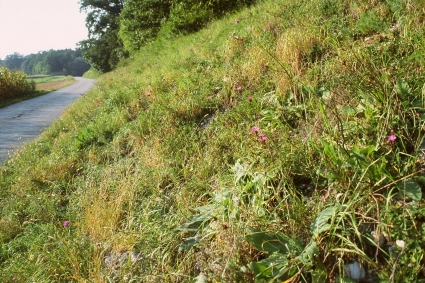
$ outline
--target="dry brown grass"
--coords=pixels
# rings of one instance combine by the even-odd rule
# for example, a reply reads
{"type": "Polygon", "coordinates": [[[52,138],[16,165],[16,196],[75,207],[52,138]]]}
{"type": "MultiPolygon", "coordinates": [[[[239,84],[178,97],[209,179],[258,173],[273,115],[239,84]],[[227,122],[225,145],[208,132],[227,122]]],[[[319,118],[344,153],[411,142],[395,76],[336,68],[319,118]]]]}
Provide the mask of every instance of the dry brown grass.
{"type": "Polygon", "coordinates": [[[73,84],[77,82],[76,80],[65,80],[67,81],[50,82],[40,83],[36,84],[36,88],[37,90],[50,91],[54,91],[65,87],[73,84]]]}
{"type": "Polygon", "coordinates": [[[296,92],[293,88],[293,83],[295,78],[301,78],[309,69],[310,58],[309,57],[316,45],[320,45],[323,39],[320,36],[320,32],[310,31],[306,31],[301,28],[291,28],[284,32],[277,42],[275,54],[277,59],[284,65],[287,66],[286,72],[278,72],[276,77],[277,87],[277,91],[281,93],[287,93],[287,91],[296,92]]]}
{"type": "Polygon", "coordinates": [[[86,180],[90,189],[86,189],[84,201],[82,202],[83,216],[79,225],[83,231],[84,234],[88,235],[93,243],[100,243],[104,246],[108,246],[115,250],[125,250],[130,248],[133,244],[132,237],[134,236],[130,233],[121,233],[122,228],[130,212],[134,211],[131,201],[137,188],[137,179],[125,177],[131,173],[126,171],[120,172],[116,169],[110,169],[110,171],[105,173],[100,182],[95,182],[92,180],[86,180]],[[112,179],[118,175],[119,181],[114,182],[112,179]]]}

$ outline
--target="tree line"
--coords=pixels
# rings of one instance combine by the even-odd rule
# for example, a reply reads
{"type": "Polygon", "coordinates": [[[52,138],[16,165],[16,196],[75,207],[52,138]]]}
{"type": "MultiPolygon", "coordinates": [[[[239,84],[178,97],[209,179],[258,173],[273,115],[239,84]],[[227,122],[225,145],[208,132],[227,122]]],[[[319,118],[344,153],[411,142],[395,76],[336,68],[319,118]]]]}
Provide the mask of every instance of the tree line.
{"type": "Polygon", "coordinates": [[[4,60],[0,60],[0,66],[6,67],[10,70],[20,70],[29,75],[36,75],[40,74],[53,75],[61,75],[82,76],[86,71],[90,69],[90,66],[83,57],[81,49],[74,50],[70,49],[65,49],[63,50],[52,50],[40,52],[36,54],[32,54],[25,56],[18,53],[14,53],[6,56],[4,60]]]}
{"type": "Polygon", "coordinates": [[[80,42],[79,45],[83,52],[84,58],[97,70],[101,72],[108,72],[115,68],[119,61],[129,56],[157,37],[160,31],[164,29],[172,33],[177,34],[194,32],[199,30],[212,20],[242,7],[253,4],[256,0],[80,0],[81,9],[87,13],[86,22],[89,33],[89,38],[80,42]]]}

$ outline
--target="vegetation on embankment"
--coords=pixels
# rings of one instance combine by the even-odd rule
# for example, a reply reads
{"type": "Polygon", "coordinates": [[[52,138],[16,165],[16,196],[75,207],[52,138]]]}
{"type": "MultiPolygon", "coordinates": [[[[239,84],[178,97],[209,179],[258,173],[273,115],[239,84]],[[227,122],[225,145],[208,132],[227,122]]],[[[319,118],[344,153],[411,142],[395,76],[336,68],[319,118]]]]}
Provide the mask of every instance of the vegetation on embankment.
{"type": "Polygon", "coordinates": [[[424,281],[425,209],[423,198],[425,63],[424,25],[425,17],[422,1],[309,1],[269,0],[216,22],[196,34],[172,39],[164,32],[157,41],[142,48],[127,65],[100,77],[93,91],[80,99],[37,140],[29,144],[0,168],[0,282],[272,282],[350,282],[361,277],[364,282],[420,282],[424,281]]]}

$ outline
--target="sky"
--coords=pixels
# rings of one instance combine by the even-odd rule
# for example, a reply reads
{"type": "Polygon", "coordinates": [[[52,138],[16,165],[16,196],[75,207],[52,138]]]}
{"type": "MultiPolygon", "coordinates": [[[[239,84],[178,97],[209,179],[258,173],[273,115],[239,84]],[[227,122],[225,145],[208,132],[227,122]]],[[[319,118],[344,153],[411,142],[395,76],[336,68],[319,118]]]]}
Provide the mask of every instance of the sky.
{"type": "Polygon", "coordinates": [[[80,11],[80,6],[77,0],[0,0],[0,59],[4,59],[8,55],[18,52],[24,56],[42,51],[65,49],[75,49],[78,42],[88,38],[88,31],[85,25],[85,20],[86,14],[80,11]]]}

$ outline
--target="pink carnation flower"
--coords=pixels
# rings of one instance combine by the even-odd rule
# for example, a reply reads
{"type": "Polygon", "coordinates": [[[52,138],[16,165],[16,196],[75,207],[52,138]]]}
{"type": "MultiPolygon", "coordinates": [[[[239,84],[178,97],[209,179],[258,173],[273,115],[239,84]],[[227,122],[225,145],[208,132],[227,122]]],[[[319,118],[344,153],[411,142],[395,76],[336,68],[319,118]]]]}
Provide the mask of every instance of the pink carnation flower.
{"type": "Polygon", "coordinates": [[[396,135],[395,137],[394,132],[395,131],[391,130],[391,134],[392,135],[388,136],[388,141],[393,142],[396,140],[396,135]]]}
{"type": "Polygon", "coordinates": [[[261,142],[266,142],[267,140],[267,136],[264,134],[260,134],[258,135],[259,137],[261,142]]]}

